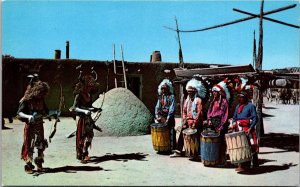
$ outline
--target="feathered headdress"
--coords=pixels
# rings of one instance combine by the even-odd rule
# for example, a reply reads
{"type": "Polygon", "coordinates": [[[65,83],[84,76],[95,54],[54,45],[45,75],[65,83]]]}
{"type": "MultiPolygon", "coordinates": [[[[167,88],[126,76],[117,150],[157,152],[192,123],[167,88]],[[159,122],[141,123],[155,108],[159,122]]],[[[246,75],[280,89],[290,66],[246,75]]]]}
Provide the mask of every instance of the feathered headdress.
{"type": "Polygon", "coordinates": [[[242,77],[240,78],[241,84],[241,89],[242,91],[245,87],[248,81],[248,78],[246,77],[242,77]]]}
{"type": "Polygon", "coordinates": [[[159,84],[158,89],[158,94],[161,95],[161,88],[165,86],[167,86],[168,87],[171,94],[174,94],[174,91],[172,83],[169,79],[165,79],[159,84]]]}
{"type": "Polygon", "coordinates": [[[245,86],[245,90],[253,90],[254,89],[254,85],[252,84],[247,85],[245,86]]]}
{"type": "Polygon", "coordinates": [[[197,91],[197,94],[200,98],[205,99],[207,95],[207,89],[204,84],[200,81],[195,79],[194,77],[192,80],[191,78],[190,82],[189,80],[186,86],[186,90],[189,91],[189,90],[193,90],[197,91]]]}
{"type": "Polygon", "coordinates": [[[219,83],[213,86],[212,91],[222,92],[221,93],[222,96],[223,94],[226,98],[228,102],[230,99],[230,93],[226,83],[226,80],[225,80],[223,81],[222,81],[219,83]]]}

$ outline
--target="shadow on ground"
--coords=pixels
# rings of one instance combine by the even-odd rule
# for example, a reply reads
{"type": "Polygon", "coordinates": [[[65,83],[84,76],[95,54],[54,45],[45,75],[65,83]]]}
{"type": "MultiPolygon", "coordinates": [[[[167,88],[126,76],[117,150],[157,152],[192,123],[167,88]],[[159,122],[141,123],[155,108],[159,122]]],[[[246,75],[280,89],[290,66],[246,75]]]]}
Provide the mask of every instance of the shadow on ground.
{"type": "Polygon", "coordinates": [[[297,164],[289,163],[290,164],[276,165],[265,165],[264,167],[264,165],[254,168],[249,169],[248,171],[238,172],[239,174],[250,175],[255,175],[269,173],[277,171],[280,171],[289,169],[291,167],[297,166],[297,164]]]}
{"type": "Polygon", "coordinates": [[[259,158],[258,162],[260,166],[261,165],[262,165],[269,162],[276,162],[276,160],[262,159],[259,158]]]}
{"type": "MultiPolygon", "coordinates": [[[[221,166],[216,165],[218,166],[213,166],[217,168],[230,169],[237,168],[237,165],[233,164],[228,160],[227,159],[226,164],[227,165],[221,166]]],[[[262,165],[268,162],[273,162],[277,160],[262,159],[259,159],[259,165],[262,165]]]]}
{"type": "MultiPolygon", "coordinates": [[[[91,166],[62,166],[64,167],[50,168],[43,168],[43,171],[41,172],[36,172],[35,171],[34,176],[38,176],[42,174],[53,173],[57,173],[61,172],[68,173],[76,173],[78,171],[98,171],[102,170],[104,169],[103,168],[96,166],[97,167],[91,166]]],[[[103,170],[105,171],[107,171],[108,170],[103,170]]]]}
{"type": "MultiPolygon", "coordinates": [[[[299,151],[299,135],[297,134],[293,134],[275,133],[268,133],[270,134],[266,134],[261,138],[261,142],[260,146],[263,147],[268,147],[273,148],[282,149],[287,152],[290,151],[300,152],[299,151]]],[[[259,153],[262,154],[268,154],[266,153],[259,153]]],[[[269,152],[272,153],[274,152],[269,152]]]]}
{"type": "Polygon", "coordinates": [[[260,156],[262,154],[267,154],[280,153],[291,152],[287,150],[283,150],[281,151],[275,151],[263,152],[259,152],[260,156]]]}
{"type": "Polygon", "coordinates": [[[14,129],[9,127],[3,126],[2,126],[2,130],[11,130],[14,129]]]}
{"type": "Polygon", "coordinates": [[[274,115],[266,114],[267,113],[262,113],[262,116],[263,118],[268,117],[274,117],[274,115]]]}
{"type": "Polygon", "coordinates": [[[279,108],[273,107],[267,107],[265,106],[262,108],[267,109],[277,109],[279,108]]]}
{"type": "Polygon", "coordinates": [[[137,153],[119,154],[111,154],[107,153],[106,155],[100,157],[94,156],[92,156],[90,161],[87,162],[90,163],[94,163],[96,164],[107,161],[112,161],[112,160],[116,161],[120,161],[127,162],[128,160],[132,160],[147,161],[145,159],[148,154],[141,153],[137,153]]]}
{"type": "Polygon", "coordinates": [[[157,151],[159,152],[155,152],[159,155],[167,155],[168,156],[172,154],[172,151],[163,152],[157,151]]]}

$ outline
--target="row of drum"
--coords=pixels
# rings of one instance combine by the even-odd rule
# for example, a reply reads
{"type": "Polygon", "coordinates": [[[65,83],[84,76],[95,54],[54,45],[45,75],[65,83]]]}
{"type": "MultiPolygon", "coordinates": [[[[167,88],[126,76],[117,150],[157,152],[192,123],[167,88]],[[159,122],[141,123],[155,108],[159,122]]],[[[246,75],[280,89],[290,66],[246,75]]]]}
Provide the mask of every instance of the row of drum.
{"type": "MultiPolygon", "coordinates": [[[[184,146],[185,152],[185,156],[192,158],[196,158],[194,157],[199,155],[205,167],[206,166],[214,166],[220,164],[221,137],[218,133],[211,131],[203,131],[201,134],[200,139],[196,137],[200,137],[196,135],[197,130],[188,128],[188,129],[183,130],[184,146]]],[[[227,147],[227,152],[229,156],[230,160],[232,164],[237,164],[249,161],[251,161],[252,153],[250,144],[245,133],[241,131],[242,132],[236,132],[225,134],[225,138],[227,147]]],[[[168,126],[160,123],[153,123],[151,127],[152,142],[154,150],[160,152],[171,152],[171,147],[170,137],[171,135],[170,130],[168,126]]]]}

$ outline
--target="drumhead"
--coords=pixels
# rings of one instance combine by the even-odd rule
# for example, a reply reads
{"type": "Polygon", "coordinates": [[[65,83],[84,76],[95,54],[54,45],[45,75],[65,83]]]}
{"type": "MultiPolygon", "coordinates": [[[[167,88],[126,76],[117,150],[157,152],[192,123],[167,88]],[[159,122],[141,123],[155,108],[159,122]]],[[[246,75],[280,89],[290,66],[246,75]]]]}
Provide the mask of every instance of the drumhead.
{"type": "Polygon", "coordinates": [[[246,133],[243,131],[237,131],[239,132],[234,132],[226,134],[224,135],[228,137],[233,137],[238,136],[246,133]]]}
{"type": "Polygon", "coordinates": [[[151,127],[156,128],[162,128],[166,126],[167,126],[167,124],[159,123],[154,123],[150,125],[151,127]]]}
{"type": "Polygon", "coordinates": [[[189,135],[194,134],[198,131],[196,129],[188,128],[184,130],[183,129],[183,133],[189,135]]]}
{"type": "Polygon", "coordinates": [[[221,135],[217,132],[213,131],[206,130],[208,131],[204,131],[201,133],[202,137],[218,137],[221,135]]]}

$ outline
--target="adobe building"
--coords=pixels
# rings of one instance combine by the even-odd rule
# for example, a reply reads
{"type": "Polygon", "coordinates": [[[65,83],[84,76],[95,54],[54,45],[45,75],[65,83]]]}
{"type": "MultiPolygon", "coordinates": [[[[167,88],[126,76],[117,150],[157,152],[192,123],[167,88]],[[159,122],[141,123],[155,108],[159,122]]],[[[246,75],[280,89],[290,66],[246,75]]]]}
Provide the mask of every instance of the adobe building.
{"type": "MultiPolygon", "coordinates": [[[[81,64],[83,70],[83,74],[90,73],[93,66],[98,75],[98,81],[100,84],[100,88],[94,99],[96,100],[100,94],[109,90],[115,87],[115,77],[113,61],[78,60],[76,59],[60,59],[60,50],[55,50],[55,59],[50,59],[16,58],[9,56],[2,56],[3,79],[2,88],[2,107],[3,117],[16,116],[19,101],[23,95],[28,84],[27,74],[38,73],[41,80],[48,82],[51,88],[46,100],[49,109],[57,109],[59,104],[60,92],[60,83],[62,84],[66,107],[62,111],[62,116],[69,116],[68,108],[73,104],[73,86],[76,84],[79,73],[79,71],[75,68],[81,64]]],[[[157,86],[164,78],[168,77],[171,79],[175,79],[175,74],[173,69],[179,67],[178,63],[161,62],[161,55],[159,51],[154,51],[150,58],[150,62],[124,62],[125,66],[125,71],[128,89],[130,90],[144,103],[151,113],[154,113],[154,109],[157,99],[157,86]],[[165,70],[170,70],[170,73],[165,73],[165,70]]],[[[217,65],[198,63],[185,63],[185,68],[191,69],[194,68],[208,68],[212,66],[226,66],[224,65],[217,65]]],[[[177,114],[179,113],[180,109],[178,94],[179,94],[179,85],[175,83],[175,93],[177,108],[177,114]]],[[[121,66],[121,61],[116,61],[116,66],[121,66]]],[[[119,82],[118,87],[122,86],[119,82]]]]}

